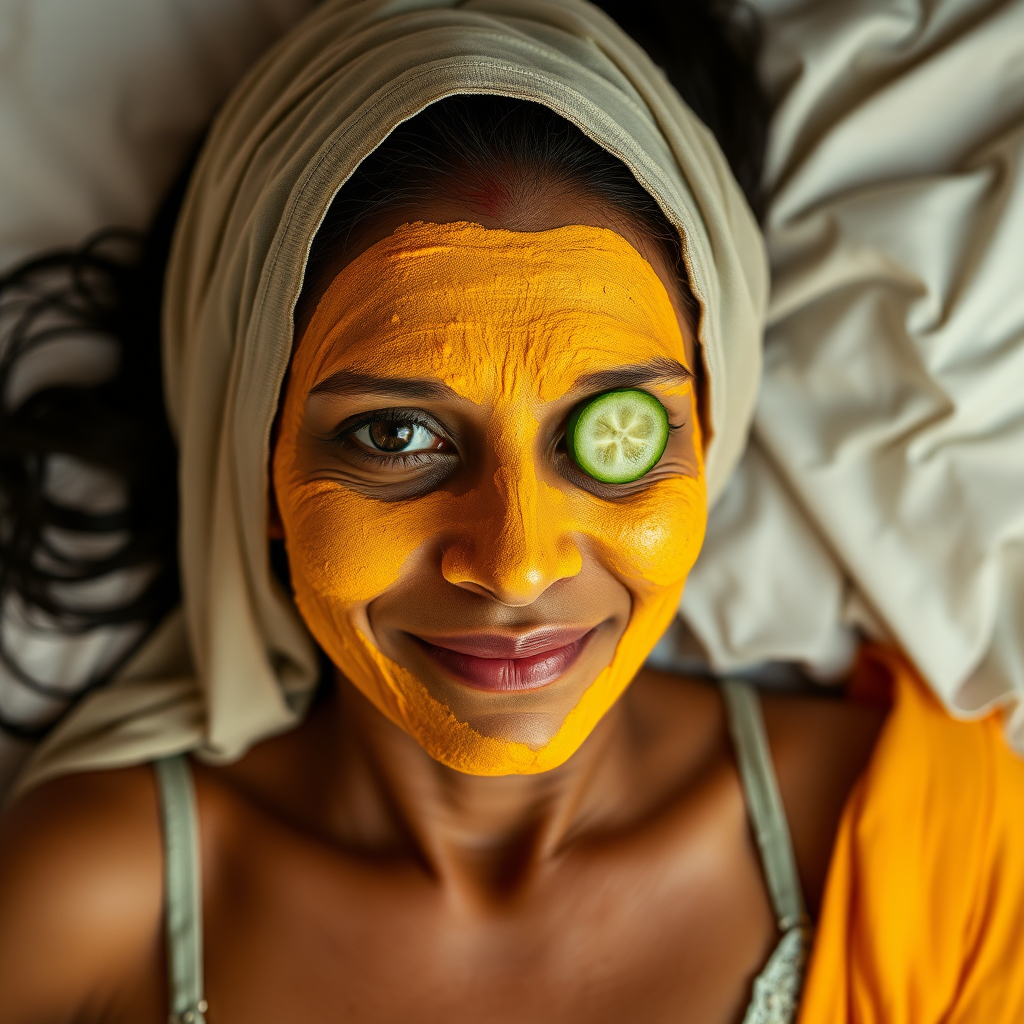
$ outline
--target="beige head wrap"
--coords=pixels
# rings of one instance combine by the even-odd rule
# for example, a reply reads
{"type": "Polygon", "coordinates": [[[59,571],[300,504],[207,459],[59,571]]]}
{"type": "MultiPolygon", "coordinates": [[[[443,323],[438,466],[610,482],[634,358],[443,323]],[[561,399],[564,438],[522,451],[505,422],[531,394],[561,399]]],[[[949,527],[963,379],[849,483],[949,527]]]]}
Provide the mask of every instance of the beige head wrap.
{"type": "Polygon", "coordinates": [[[744,447],[759,383],[761,334],[769,277],[760,233],[716,143],[643,51],[600,11],[582,0],[328,0],[275,47],[249,74],[219,114],[198,165],[180,222],[170,266],[165,315],[165,368],[169,411],[181,451],[183,613],[170,619],[120,678],[84,701],[45,742],[22,774],[16,791],[68,771],[135,763],[188,748],[211,760],[235,759],[255,741],[297,723],[318,676],[316,650],[289,597],[276,582],[269,565],[266,521],[269,436],[292,346],[292,317],[310,244],[335,194],[357,166],[399,124],[440,98],[461,93],[492,93],[542,103],[564,117],[625,163],[681,232],[692,288],[702,307],[700,337],[709,384],[711,433],[706,465],[711,499],[718,495],[744,447]]]}

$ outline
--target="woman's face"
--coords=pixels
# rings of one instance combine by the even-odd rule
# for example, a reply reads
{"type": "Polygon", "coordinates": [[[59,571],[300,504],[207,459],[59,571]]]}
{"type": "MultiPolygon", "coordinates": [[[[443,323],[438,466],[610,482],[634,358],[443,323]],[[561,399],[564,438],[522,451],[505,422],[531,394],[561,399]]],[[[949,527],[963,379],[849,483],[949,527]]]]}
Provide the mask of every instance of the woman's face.
{"type": "Polygon", "coordinates": [[[706,504],[689,339],[667,266],[654,267],[620,233],[598,224],[512,232],[466,223],[406,223],[361,253],[337,274],[296,343],[273,461],[273,482],[298,606],[315,637],[342,672],[381,710],[446,765],[477,774],[532,772],[554,767],[574,752],[631,679],[670,620],[703,538],[706,504]],[[567,420],[581,402],[616,389],[642,390],[664,405],[671,427],[663,456],[649,472],[631,483],[603,484],[575,462],[566,443],[567,420]]]}

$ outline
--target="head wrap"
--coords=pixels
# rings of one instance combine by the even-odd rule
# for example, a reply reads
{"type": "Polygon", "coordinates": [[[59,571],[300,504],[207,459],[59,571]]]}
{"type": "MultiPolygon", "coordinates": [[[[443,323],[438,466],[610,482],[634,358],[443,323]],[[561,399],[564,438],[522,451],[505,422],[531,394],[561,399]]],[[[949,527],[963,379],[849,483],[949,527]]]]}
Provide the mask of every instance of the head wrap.
{"type": "Polygon", "coordinates": [[[318,677],[317,652],[297,611],[271,571],[266,535],[270,430],[293,344],[293,316],[311,243],[339,187],[396,126],[438,100],[455,94],[493,94],[543,103],[626,164],[680,232],[690,283],[702,309],[699,332],[710,400],[706,472],[710,499],[716,498],[744,448],[759,381],[761,336],[768,283],[767,262],[758,228],[716,142],[645,53],[613,21],[585,0],[328,0],[262,58],[226,103],[202,152],[178,226],[165,299],[164,363],[169,414],[181,448],[183,610],[167,621],[122,676],[81,703],[41,746],[15,786],[16,791],[68,771],[135,763],[189,748],[211,761],[235,759],[257,740],[296,724],[318,677]]]}

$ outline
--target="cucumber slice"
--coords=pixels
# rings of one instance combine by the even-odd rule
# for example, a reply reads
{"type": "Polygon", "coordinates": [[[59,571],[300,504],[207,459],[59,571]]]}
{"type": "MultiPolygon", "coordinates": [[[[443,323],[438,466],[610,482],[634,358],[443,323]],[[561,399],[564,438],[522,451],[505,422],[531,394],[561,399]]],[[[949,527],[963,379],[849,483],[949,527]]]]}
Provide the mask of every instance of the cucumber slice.
{"type": "Polygon", "coordinates": [[[606,392],[582,403],[569,418],[566,437],[568,450],[577,465],[589,475],[604,483],[623,483],[635,481],[647,473],[657,464],[665,450],[669,435],[669,421],[667,411],[656,398],[644,391],[631,389],[606,392]]]}

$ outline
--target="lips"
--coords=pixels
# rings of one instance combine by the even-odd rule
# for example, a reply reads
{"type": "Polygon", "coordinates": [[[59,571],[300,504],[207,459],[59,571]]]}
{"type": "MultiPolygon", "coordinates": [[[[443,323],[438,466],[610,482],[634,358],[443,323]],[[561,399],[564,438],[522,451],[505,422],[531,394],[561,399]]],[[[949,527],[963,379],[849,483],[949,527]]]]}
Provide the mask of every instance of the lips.
{"type": "Polygon", "coordinates": [[[499,634],[473,634],[431,638],[413,637],[422,649],[452,675],[478,689],[496,692],[536,689],[554,681],[571,667],[585,646],[593,630],[589,628],[555,628],[537,630],[530,633],[510,636],[499,634]]]}

